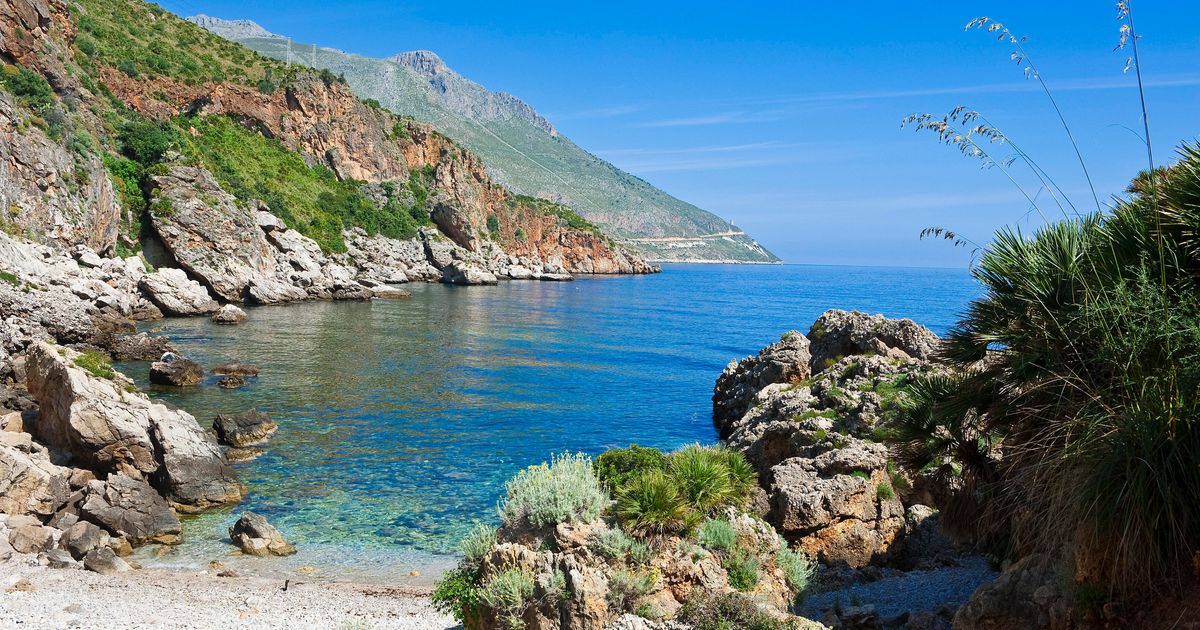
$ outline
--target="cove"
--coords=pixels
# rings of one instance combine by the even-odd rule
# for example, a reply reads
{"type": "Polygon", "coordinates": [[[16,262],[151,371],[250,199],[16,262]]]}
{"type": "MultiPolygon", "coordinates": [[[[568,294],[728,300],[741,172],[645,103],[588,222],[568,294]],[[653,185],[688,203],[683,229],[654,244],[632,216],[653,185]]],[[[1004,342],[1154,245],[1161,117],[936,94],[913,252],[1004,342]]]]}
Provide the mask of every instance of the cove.
{"type": "Polygon", "coordinates": [[[671,449],[690,442],[714,443],[710,400],[715,379],[730,360],[750,354],[791,328],[804,332],[825,309],[839,308],[911,318],[943,335],[978,289],[966,270],[813,266],[666,265],[661,275],[625,277],[583,277],[572,283],[509,282],[490,288],[411,284],[412,299],[363,302],[318,302],[248,309],[249,323],[235,327],[215,325],[206,318],[168,319],[143,326],[145,332],[170,336],[175,347],[207,368],[229,361],[258,365],[263,373],[242,390],[220,390],[212,374],[200,388],[160,388],[147,383],[148,363],[129,363],[118,366],[151,394],[190,412],[207,428],[217,413],[237,413],[253,408],[270,413],[280,426],[262,458],[236,466],[249,494],[240,505],[185,520],[185,544],[154,562],[194,565],[230,558],[224,532],[242,510],[265,514],[301,551],[291,558],[250,561],[255,569],[291,570],[311,564],[327,575],[383,578],[410,567],[429,574],[448,564],[457,539],[477,521],[493,521],[504,481],[520,468],[546,460],[552,452],[579,451],[591,454],[632,443],[671,449]]]}

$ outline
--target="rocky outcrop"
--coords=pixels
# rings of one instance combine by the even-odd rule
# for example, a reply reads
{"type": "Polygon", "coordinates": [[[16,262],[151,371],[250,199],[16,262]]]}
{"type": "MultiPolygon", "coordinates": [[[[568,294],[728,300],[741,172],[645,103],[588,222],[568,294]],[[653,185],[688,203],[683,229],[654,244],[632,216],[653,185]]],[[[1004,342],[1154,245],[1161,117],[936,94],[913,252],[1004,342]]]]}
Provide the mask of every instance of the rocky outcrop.
{"type": "Polygon", "coordinates": [[[84,497],[79,507],[81,517],[106,529],[111,535],[123,537],[135,545],[151,542],[173,544],[178,542],[181,529],[178,517],[164,499],[146,482],[121,474],[112,474],[104,481],[91,481],[83,490],[84,497]]]}
{"type": "Polygon", "coordinates": [[[498,281],[495,275],[470,265],[461,263],[456,261],[446,266],[443,270],[443,281],[449,284],[464,285],[482,285],[497,284],[498,281]]]}
{"type": "MultiPolygon", "coordinates": [[[[727,444],[745,455],[759,470],[760,482],[768,496],[770,522],[808,554],[830,563],[844,563],[855,569],[880,562],[911,561],[912,554],[905,555],[904,536],[913,528],[905,522],[905,508],[895,484],[906,480],[896,469],[889,469],[887,449],[876,442],[876,430],[898,413],[906,383],[916,375],[936,368],[929,361],[939,340],[934,334],[908,320],[896,320],[841,311],[828,311],[819,318],[807,337],[791,331],[756,355],[729,365],[716,383],[713,399],[714,421],[727,444]]],[[[926,545],[930,542],[914,535],[913,543],[926,545]]]]}
{"type": "Polygon", "coordinates": [[[164,336],[153,337],[144,332],[135,334],[115,336],[107,349],[112,358],[117,361],[156,361],[165,354],[173,351],[168,338],[164,336]]]}
{"type": "Polygon", "coordinates": [[[149,379],[151,383],[168,386],[181,387],[197,386],[203,379],[203,369],[197,362],[173,353],[165,353],[161,359],[152,363],[149,372],[149,379]]]}
{"type": "Polygon", "coordinates": [[[1059,575],[1061,565],[1041,555],[1033,555],[1022,559],[1005,570],[996,580],[981,587],[973,594],[969,602],[959,609],[954,617],[953,626],[956,630],[1067,630],[1076,626],[1072,617],[1071,601],[1063,586],[1070,583],[1070,576],[1059,575]]]}
{"type": "Polygon", "coordinates": [[[835,309],[825,312],[813,325],[808,335],[811,342],[812,364],[814,371],[819,371],[847,356],[873,353],[889,358],[904,360],[910,358],[929,360],[933,358],[940,341],[932,332],[909,319],[892,320],[880,315],[870,316],[856,311],[850,312],[835,309]]]}
{"type": "Polygon", "coordinates": [[[128,379],[115,371],[110,378],[91,375],[75,363],[81,355],[69,349],[38,342],[30,352],[27,370],[30,390],[39,402],[40,410],[35,432],[39,440],[71,458],[72,463],[104,474],[120,473],[136,480],[146,480],[154,484],[172,503],[191,509],[238,500],[240,488],[222,453],[189,414],[151,401],[136,390],[128,379]]]}
{"type": "Polygon", "coordinates": [[[291,544],[286,541],[280,532],[263,517],[252,512],[247,512],[242,514],[238,520],[229,530],[230,540],[245,553],[256,556],[285,556],[294,554],[296,550],[291,544]]]}
{"type": "Polygon", "coordinates": [[[244,447],[260,444],[268,439],[278,428],[277,424],[267,414],[254,410],[241,414],[229,415],[221,414],[214,420],[213,427],[220,443],[234,447],[244,447]]]}
{"type": "Polygon", "coordinates": [[[220,307],[201,284],[190,279],[183,270],[171,268],[163,268],[142,278],[139,287],[150,301],[154,303],[164,314],[176,316],[202,315],[216,312],[220,307]]]}
{"type": "Polygon", "coordinates": [[[793,331],[784,334],[780,342],[767,346],[756,356],[747,357],[739,361],[729,363],[717,381],[713,396],[713,418],[719,427],[726,427],[743,416],[753,403],[759,391],[769,385],[803,380],[810,376],[810,341],[804,336],[793,331]]]}

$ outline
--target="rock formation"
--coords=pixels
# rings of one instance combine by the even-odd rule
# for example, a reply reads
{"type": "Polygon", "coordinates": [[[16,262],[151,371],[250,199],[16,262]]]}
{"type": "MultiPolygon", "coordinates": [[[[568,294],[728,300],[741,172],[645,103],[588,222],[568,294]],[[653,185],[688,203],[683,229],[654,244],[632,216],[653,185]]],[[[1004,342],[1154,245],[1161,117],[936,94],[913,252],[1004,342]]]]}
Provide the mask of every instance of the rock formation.
{"type": "Polygon", "coordinates": [[[296,553],[295,548],[285,540],[281,533],[263,517],[252,512],[247,512],[242,514],[229,531],[230,540],[245,553],[256,556],[286,556],[296,553]]]}

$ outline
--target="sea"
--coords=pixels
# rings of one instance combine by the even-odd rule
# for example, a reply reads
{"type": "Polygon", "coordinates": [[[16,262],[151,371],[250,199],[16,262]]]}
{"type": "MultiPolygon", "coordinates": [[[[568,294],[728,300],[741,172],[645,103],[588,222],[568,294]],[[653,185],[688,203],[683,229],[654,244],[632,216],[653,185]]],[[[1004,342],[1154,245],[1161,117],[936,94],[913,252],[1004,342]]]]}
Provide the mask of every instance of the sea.
{"type": "Polygon", "coordinates": [[[280,425],[261,458],[234,465],[248,493],[239,505],[184,518],[184,543],[175,547],[142,549],[138,558],[143,565],[187,568],[224,566],[264,575],[305,575],[313,579],[425,583],[455,562],[455,542],[477,522],[495,523],[505,481],[517,471],[563,452],[597,453],[631,444],[670,449],[718,440],[711,419],[711,388],[726,365],[778,340],[789,330],[805,333],[823,311],[835,308],[912,319],[943,335],[980,290],[967,269],[899,268],[795,265],[667,265],[656,275],[581,277],[572,282],[508,282],[495,286],[406,285],[412,298],[363,302],[320,302],[248,308],[249,322],[239,326],[219,326],[204,318],[171,318],[143,325],[146,333],[168,335],[178,350],[207,368],[227,361],[257,365],[262,373],[238,391],[218,388],[213,374],[199,387],[176,389],[150,385],[148,363],[124,363],[117,366],[151,395],[190,412],[206,428],[217,415],[259,409],[280,425]],[[240,557],[228,542],[228,528],[244,510],[264,515],[299,549],[296,555],[279,560],[240,557]]]}

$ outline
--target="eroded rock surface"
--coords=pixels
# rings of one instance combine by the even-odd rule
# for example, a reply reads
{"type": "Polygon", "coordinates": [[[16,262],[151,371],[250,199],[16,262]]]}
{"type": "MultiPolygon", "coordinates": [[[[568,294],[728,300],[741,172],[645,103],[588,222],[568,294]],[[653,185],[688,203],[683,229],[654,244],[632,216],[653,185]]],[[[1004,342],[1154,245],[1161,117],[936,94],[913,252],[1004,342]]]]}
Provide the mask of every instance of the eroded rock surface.
{"type": "Polygon", "coordinates": [[[229,530],[230,540],[245,553],[256,556],[286,556],[296,553],[295,548],[285,540],[281,533],[262,516],[251,512],[245,512],[229,530]]]}

